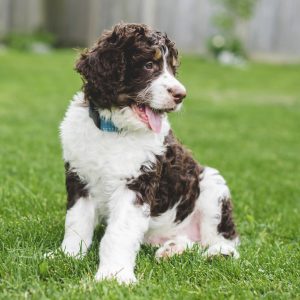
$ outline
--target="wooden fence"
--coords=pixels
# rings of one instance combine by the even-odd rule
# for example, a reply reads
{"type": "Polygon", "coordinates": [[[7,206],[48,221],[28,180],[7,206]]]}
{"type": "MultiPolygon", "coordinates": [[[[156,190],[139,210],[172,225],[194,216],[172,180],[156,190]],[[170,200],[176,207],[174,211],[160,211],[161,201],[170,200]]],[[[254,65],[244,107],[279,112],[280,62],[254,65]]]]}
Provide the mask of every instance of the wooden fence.
{"type": "MultiPolygon", "coordinates": [[[[83,46],[90,45],[99,35],[103,29],[108,28],[121,20],[129,22],[144,22],[168,33],[170,37],[174,38],[178,46],[182,51],[204,53],[207,39],[215,32],[211,22],[211,17],[216,9],[216,2],[212,0],[0,0],[0,35],[4,35],[8,32],[14,31],[29,32],[41,27],[51,31],[56,34],[62,44],[68,46],[83,46]]],[[[250,54],[255,57],[293,60],[300,59],[300,0],[259,0],[252,19],[239,27],[239,33],[245,43],[250,54]]]]}

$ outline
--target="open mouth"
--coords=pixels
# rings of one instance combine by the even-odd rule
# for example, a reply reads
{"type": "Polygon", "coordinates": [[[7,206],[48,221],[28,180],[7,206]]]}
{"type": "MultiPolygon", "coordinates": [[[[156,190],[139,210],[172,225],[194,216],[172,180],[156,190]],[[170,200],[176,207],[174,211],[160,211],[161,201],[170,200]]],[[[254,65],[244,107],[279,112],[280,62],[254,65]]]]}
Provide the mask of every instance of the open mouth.
{"type": "Polygon", "coordinates": [[[162,123],[162,117],[164,113],[172,110],[173,109],[167,110],[159,110],[151,108],[148,106],[144,104],[133,104],[132,107],[133,110],[141,121],[147,125],[149,129],[153,130],[154,132],[158,133],[161,131],[162,123]]]}

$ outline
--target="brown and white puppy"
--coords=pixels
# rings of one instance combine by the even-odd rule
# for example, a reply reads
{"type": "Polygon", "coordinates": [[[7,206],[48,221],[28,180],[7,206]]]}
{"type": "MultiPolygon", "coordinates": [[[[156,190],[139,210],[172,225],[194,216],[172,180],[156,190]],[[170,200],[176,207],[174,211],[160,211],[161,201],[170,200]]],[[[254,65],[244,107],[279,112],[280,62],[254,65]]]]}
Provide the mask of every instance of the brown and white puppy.
{"type": "Polygon", "coordinates": [[[100,265],[96,276],[97,280],[112,278],[124,283],[136,282],[134,273],[135,259],[141,243],[149,243],[159,247],[156,253],[156,258],[167,257],[181,253],[196,243],[206,248],[205,256],[211,256],[220,254],[238,257],[236,247],[238,240],[232,217],[230,193],[225,181],[217,170],[199,165],[190,154],[176,139],[171,131],[167,116],[168,112],[178,110],[186,94],[185,88],[175,77],[178,64],[178,54],[174,44],[166,35],[141,24],[118,24],[110,31],[105,32],[94,46],[82,53],[76,65],[76,70],[83,76],[83,91],[74,96],[61,126],[61,137],[66,168],[66,181],[68,200],[64,239],[61,248],[65,253],[77,257],[84,255],[91,244],[95,226],[100,222],[105,222],[107,226],[100,247],[100,265]]]}

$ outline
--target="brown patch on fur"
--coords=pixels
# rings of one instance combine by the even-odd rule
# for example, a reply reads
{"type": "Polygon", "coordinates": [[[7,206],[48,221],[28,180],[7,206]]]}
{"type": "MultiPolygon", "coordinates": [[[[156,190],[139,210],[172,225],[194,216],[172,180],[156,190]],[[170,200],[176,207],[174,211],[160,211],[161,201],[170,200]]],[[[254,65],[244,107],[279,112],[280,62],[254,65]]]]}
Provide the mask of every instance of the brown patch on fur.
{"type": "Polygon", "coordinates": [[[173,57],[172,60],[172,65],[173,67],[177,67],[178,65],[178,63],[175,57],[173,57]]]}
{"type": "Polygon", "coordinates": [[[156,48],[155,51],[154,56],[154,60],[159,60],[162,56],[161,50],[158,48],[156,48]]]}
{"type": "Polygon", "coordinates": [[[237,237],[237,233],[233,219],[232,209],[233,211],[231,199],[227,199],[222,199],[221,221],[218,226],[217,228],[219,233],[223,235],[226,239],[233,239],[237,237]]]}
{"type": "Polygon", "coordinates": [[[65,163],[65,171],[66,179],[65,184],[66,182],[67,198],[67,209],[69,209],[74,206],[78,199],[82,197],[87,197],[88,195],[88,191],[86,188],[86,184],[82,182],[77,173],[71,170],[70,167],[69,162],[65,163]]]}
{"type": "Polygon", "coordinates": [[[172,71],[176,73],[176,67],[171,64],[174,56],[176,60],[178,53],[173,42],[170,41],[166,34],[150,29],[147,25],[141,24],[129,24],[119,23],[112,30],[104,32],[100,38],[91,49],[86,49],[81,55],[76,64],[75,69],[82,75],[83,81],[83,89],[87,100],[97,108],[125,107],[135,102],[140,102],[147,103],[147,99],[138,99],[138,93],[142,90],[146,88],[151,81],[160,75],[163,63],[162,54],[156,55],[157,59],[153,60],[158,48],[168,48],[168,62],[172,71]],[[147,70],[144,66],[148,61],[153,61],[154,67],[152,70],[147,70]]]}
{"type": "Polygon", "coordinates": [[[142,174],[138,178],[132,179],[127,184],[130,190],[137,192],[138,198],[138,204],[149,203],[151,216],[158,216],[178,204],[175,222],[180,222],[186,218],[193,211],[195,204],[200,192],[199,185],[199,176],[204,169],[192,158],[191,153],[180,144],[173,135],[171,130],[165,140],[165,144],[167,149],[164,155],[158,156],[155,164],[150,169],[142,165],[141,170],[142,174]]]}

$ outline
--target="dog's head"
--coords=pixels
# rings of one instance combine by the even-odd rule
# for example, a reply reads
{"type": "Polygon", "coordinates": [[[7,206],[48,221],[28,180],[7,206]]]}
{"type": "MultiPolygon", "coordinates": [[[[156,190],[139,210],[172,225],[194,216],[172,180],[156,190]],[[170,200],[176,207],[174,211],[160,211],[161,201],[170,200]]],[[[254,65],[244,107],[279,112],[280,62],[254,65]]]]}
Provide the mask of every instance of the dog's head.
{"type": "Polygon", "coordinates": [[[96,44],[82,53],[76,65],[76,70],[82,75],[84,82],[84,90],[86,99],[96,108],[109,109],[115,108],[126,109],[130,108],[139,122],[145,127],[150,129],[156,132],[160,131],[163,113],[180,109],[182,100],[186,95],[186,91],[184,87],[175,77],[178,64],[178,53],[173,42],[171,42],[165,34],[151,29],[148,26],[140,24],[118,24],[110,31],[104,32],[96,44]]]}

